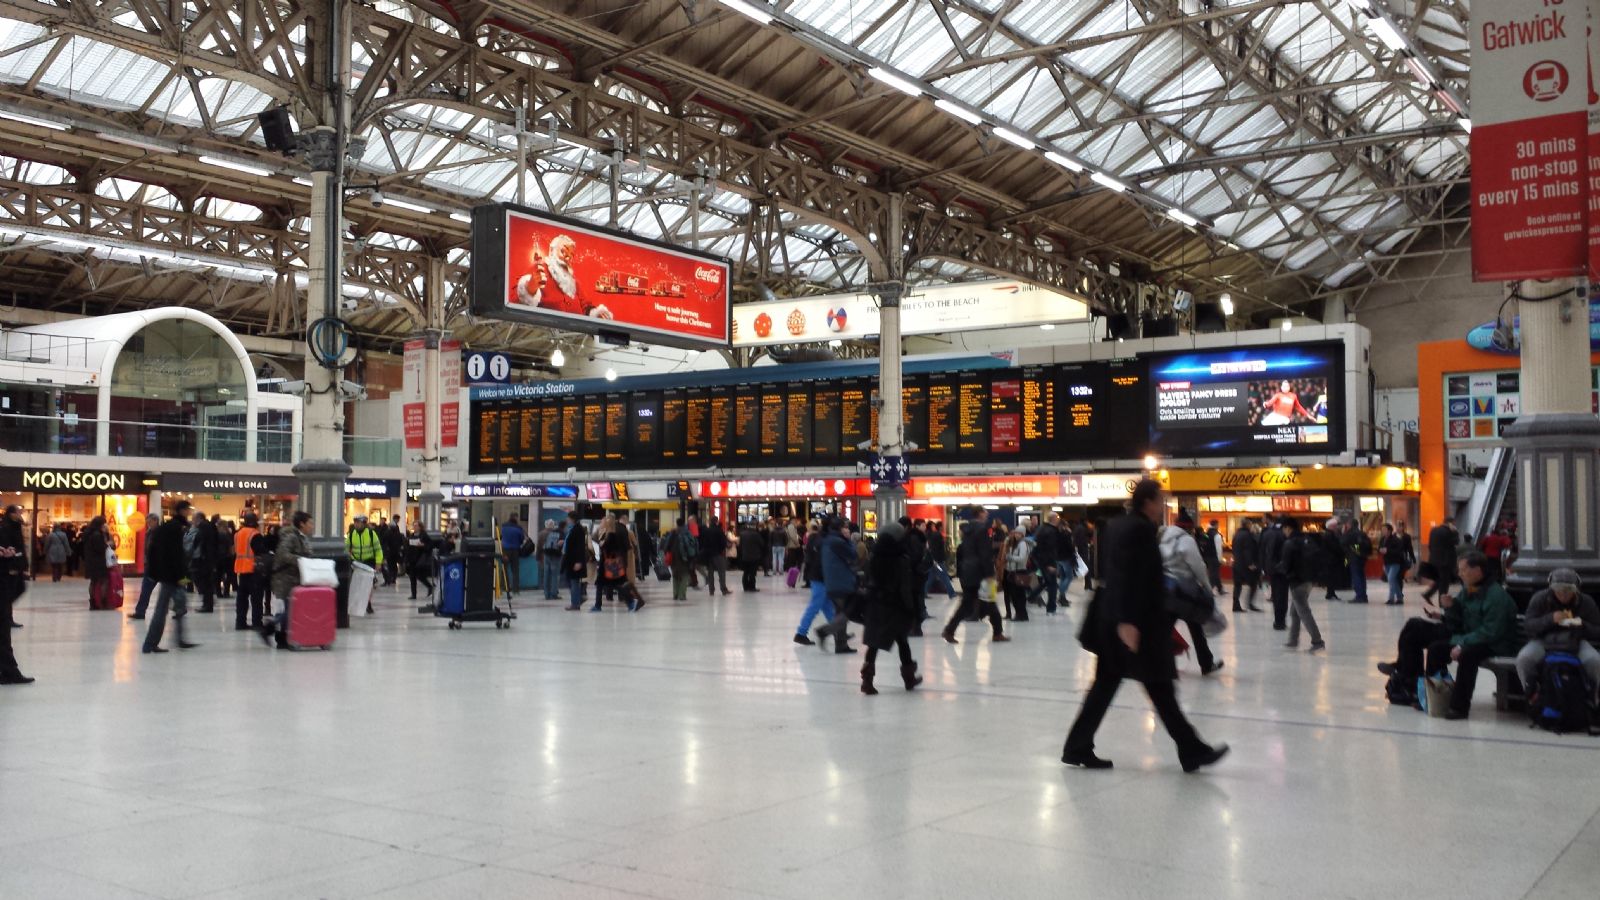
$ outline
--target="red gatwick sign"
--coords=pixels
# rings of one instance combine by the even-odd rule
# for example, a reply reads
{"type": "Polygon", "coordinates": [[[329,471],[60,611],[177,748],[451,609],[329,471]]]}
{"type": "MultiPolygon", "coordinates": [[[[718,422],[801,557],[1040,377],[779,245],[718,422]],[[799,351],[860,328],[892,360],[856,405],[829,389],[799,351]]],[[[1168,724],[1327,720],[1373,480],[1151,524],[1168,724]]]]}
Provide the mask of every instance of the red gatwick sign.
{"type": "Polygon", "coordinates": [[[1588,0],[1478,0],[1473,5],[1471,80],[1473,129],[1471,134],[1472,254],[1474,280],[1487,281],[1576,276],[1586,271],[1588,260],[1588,111],[1590,100],[1587,43],[1588,0]]]}

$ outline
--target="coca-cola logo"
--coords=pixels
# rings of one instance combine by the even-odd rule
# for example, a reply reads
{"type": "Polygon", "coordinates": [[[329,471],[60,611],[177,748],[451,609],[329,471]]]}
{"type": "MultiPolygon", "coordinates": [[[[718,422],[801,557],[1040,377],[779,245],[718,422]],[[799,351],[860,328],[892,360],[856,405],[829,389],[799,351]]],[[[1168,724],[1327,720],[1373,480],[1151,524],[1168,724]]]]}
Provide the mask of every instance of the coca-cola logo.
{"type": "Polygon", "coordinates": [[[714,267],[702,266],[697,266],[695,270],[694,277],[698,280],[713,284],[720,285],[722,282],[722,273],[720,269],[714,267]]]}

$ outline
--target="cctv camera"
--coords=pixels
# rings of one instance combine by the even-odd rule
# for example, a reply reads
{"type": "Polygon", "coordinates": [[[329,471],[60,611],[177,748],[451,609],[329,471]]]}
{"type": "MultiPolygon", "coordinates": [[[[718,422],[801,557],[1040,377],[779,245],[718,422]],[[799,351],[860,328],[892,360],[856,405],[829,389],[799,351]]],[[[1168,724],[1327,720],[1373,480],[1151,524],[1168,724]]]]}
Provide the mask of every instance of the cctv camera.
{"type": "Polygon", "coordinates": [[[303,394],[307,386],[305,381],[301,380],[284,381],[279,384],[278,389],[280,393],[289,394],[303,394]]]}
{"type": "Polygon", "coordinates": [[[360,304],[357,298],[348,296],[341,299],[341,308],[348,312],[355,312],[360,304]]]}
{"type": "Polygon", "coordinates": [[[370,202],[375,206],[383,206],[385,199],[381,191],[375,189],[370,196],[370,202]]]}
{"type": "Polygon", "coordinates": [[[864,451],[870,449],[872,444],[872,440],[865,440],[860,442],[856,445],[856,449],[864,451]]]}
{"type": "Polygon", "coordinates": [[[577,471],[576,467],[568,467],[566,470],[566,476],[569,481],[575,481],[577,477],[577,471]]]}

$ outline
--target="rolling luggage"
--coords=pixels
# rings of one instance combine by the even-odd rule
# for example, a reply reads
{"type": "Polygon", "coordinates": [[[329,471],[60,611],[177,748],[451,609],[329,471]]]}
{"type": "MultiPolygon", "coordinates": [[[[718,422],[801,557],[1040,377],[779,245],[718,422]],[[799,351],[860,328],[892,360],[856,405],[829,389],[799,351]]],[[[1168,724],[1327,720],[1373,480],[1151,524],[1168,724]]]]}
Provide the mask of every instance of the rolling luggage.
{"type": "Polygon", "coordinates": [[[789,588],[795,588],[798,582],[801,570],[797,567],[792,567],[788,569],[786,577],[786,583],[789,588]]]}
{"type": "Polygon", "coordinates": [[[323,586],[299,586],[294,589],[286,608],[286,643],[293,649],[304,649],[310,647],[329,649],[334,642],[336,631],[336,592],[334,588],[323,586]]]}
{"type": "Polygon", "coordinates": [[[124,600],[125,583],[123,574],[119,567],[113,567],[109,571],[104,594],[102,598],[102,608],[109,609],[118,609],[123,606],[124,600]]]}
{"type": "Polygon", "coordinates": [[[672,576],[670,569],[666,564],[659,560],[654,563],[654,573],[658,581],[663,582],[670,581],[672,576]]]}

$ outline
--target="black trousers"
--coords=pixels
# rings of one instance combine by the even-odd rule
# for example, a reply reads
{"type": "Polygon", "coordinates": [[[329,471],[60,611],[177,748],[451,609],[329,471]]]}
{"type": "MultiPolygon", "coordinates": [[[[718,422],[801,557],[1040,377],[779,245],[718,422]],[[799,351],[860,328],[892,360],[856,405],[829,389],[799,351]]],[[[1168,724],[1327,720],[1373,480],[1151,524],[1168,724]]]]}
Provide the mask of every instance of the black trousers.
{"type": "Polygon", "coordinates": [[[1270,577],[1270,588],[1274,627],[1279,629],[1287,627],[1286,622],[1289,600],[1287,578],[1273,573],[1270,577]]]}
{"type": "MultiPolygon", "coordinates": [[[[895,641],[899,656],[902,667],[915,665],[908,640],[904,637],[897,637],[895,641]]],[[[879,652],[878,648],[869,646],[866,650],[864,661],[866,667],[875,668],[875,662],[879,652]]]]}
{"type": "Polygon", "coordinates": [[[1236,568],[1233,574],[1233,609],[1238,611],[1244,608],[1241,604],[1241,592],[1248,587],[1245,603],[1251,606],[1254,605],[1259,585],[1260,576],[1259,571],[1249,572],[1236,568]]]}
{"type": "Polygon", "coordinates": [[[236,626],[261,627],[263,612],[263,588],[261,576],[253,573],[237,574],[238,587],[236,595],[236,626]],[[248,624],[246,618],[247,610],[249,615],[248,624]]]}
{"type": "Polygon", "coordinates": [[[968,618],[970,613],[986,616],[990,623],[995,637],[1004,633],[998,605],[992,602],[980,602],[978,598],[978,589],[981,582],[977,579],[962,579],[962,599],[954,614],[945,627],[944,634],[954,634],[964,620],[968,618]]]}
{"type": "Polygon", "coordinates": [[[1203,628],[1199,622],[1185,622],[1190,635],[1190,643],[1195,653],[1197,664],[1204,670],[1210,669],[1215,661],[1203,628]]]}
{"type": "Polygon", "coordinates": [[[742,590],[748,592],[757,591],[757,572],[759,567],[759,563],[753,562],[741,562],[742,576],[742,590]]]}
{"type": "MultiPolygon", "coordinates": [[[[1417,679],[1424,674],[1424,655],[1431,646],[1440,642],[1448,642],[1451,632],[1447,625],[1424,618],[1413,618],[1406,623],[1399,635],[1397,660],[1399,673],[1407,690],[1414,691],[1417,679]]],[[[1448,649],[1444,657],[1448,660],[1448,649]]],[[[1428,672],[1437,671],[1429,667],[1428,672]]]]}
{"type": "Polygon", "coordinates": [[[427,588],[427,595],[431,597],[434,592],[434,585],[429,565],[419,564],[412,566],[407,566],[407,572],[411,586],[411,599],[417,599],[417,586],[419,581],[427,588]]]}
{"type": "MultiPolygon", "coordinates": [[[[1093,752],[1095,735],[1124,677],[1102,655],[1097,661],[1095,677],[1081,709],[1068,734],[1064,748],[1065,755],[1085,755],[1093,752]]],[[[1152,705],[1177,747],[1180,760],[1187,760],[1201,755],[1207,748],[1179,707],[1173,682],[1163,680],[1143,685],[1152,705]]]]}
{"type": "Polygon", "coordinates": [[[20,677],[21,673],[13,650],[11,621],[13,603],[22,593],[23,580],[21,576],[8,573],[0,573],[0,605],[4,621],[0,623],[0,676],[20,677]]]}
{"type": "Polygon", "coordinates": [[[201,603],[200,612],[213,612],[217,582],[214,565],[200,565],[191,573],[191,579],[200,595],[201,603]]]}

